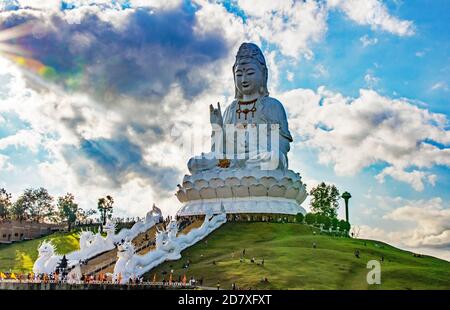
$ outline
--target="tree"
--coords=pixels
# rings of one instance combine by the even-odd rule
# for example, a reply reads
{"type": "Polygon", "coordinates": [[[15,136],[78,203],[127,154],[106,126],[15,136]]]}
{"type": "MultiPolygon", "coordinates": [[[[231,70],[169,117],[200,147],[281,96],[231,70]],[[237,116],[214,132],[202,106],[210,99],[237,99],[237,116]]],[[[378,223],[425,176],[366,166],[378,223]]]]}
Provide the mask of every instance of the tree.
{"type": "Polygon", "coordinates": [[[296,222],[301,223],[302,223],[304,219],[304,215],[301,213],[297,213],[296,216],[296,222]]]}
{"type": "Polygon", "coordinates": [[[311,189],[310,193],[311,197],[311,201],[310,203],[312,211],[319,214],[324,215],[330,218],[335,218],[337,215],[337,210],[339,206],[338,200],[340,196],[339,192],[335,186],[336,185],[327,185],[323,182],[316,187],[311,189]]]}
{"type": "Polygon", "coordinates": [[[24,220],[31,220],[39,222],[47,220],[53,220],[55,215],[55,209],[53,203],[53,197],[49,195],[48,191],[44,188],[37,189],[26,189],[23,194],[19,197],[13,205],[11,211],[14,218],[21,221],[24,220]]]}
{"type": "Polygon", "coordinates": [[[4,188],[0,188],[0,219],[3,220],[7,219],[9,216],[12,205],[11,198],[12,197],[10,193],[7,192],[4,188]]]}
{"type": "Polygon", "coordinates": [[[102,227],[101,228],[103,233],[103,227],[106,223],[106,219],[111,217],[112,216],[114,200],[113,200],[112,196],[107,195],[107,196],[98,200],[98,209],[100,213],[100,219],[102,223],[102,227]]]}
{"type": "Polygon", "coordinates": [[[32,195],[34,196],[34,202],[33,207],[31,210],[31,218],[39,222],[47,220],[55,220],[56,216],[55,209],[53,202],[53,198],[46,189],[41,187],[32,191],[32,195]]]}
{"type": "Polygon", "coordinates": [[[331,225],[334,231],[335,230],[336,230],[339,225],[339,220],[336,218],[332,218],[331,221],[331,225]]]}
{"type": "Polygon", "coordinates": [[[58,198],[58,202],[57,203],[58,207],[59,215],[60,218],[66,220],[68,224],[68,230],[70,231],[73,223],[77,220],[78,210],[78,204],[75,203],[75,199],[73,194],[69,193],[68,193],[64,196],[62,196],[58,198]]]}
{"type": "Polygon", "coordinates": [[[30,194],[30,192],[23,192],[25,193],[20,196],[19,196],[12,206],[11,211],[12,218],[19,221],[28,220],[30,217],[30,210],[32,206],[33,202],[33,198],[30,194]]]}
{"type": "Polygon", "coordinates": [[[339,227],[340,231],[348,231],[346,232],[350,231],[351,225],[345,220],[340,220],[339,223],[339,227]]]}
{"type": "Polygon", "coordinates": [[[329,228],[331,224],[331,220],[328,216],[318,213],[316,215],[316,221],[317,223],[322,225],[324,229],[328,229],[329,228]]]}
{"type": "Polygon", "coordinates": [[[316,214],[311,213],[307,213],[305,217],[305,222],[309,225],[313,225],[316,221],[316,214]]]}
{"type": "Polygon", "coordinates": [[[86,211],[80,208],[78,208],[77,215],[77,220],[79,221],[83,221],[87,220],[90,216],[97,213],[97,211],[93,209],[90,209],[86,211]]]}

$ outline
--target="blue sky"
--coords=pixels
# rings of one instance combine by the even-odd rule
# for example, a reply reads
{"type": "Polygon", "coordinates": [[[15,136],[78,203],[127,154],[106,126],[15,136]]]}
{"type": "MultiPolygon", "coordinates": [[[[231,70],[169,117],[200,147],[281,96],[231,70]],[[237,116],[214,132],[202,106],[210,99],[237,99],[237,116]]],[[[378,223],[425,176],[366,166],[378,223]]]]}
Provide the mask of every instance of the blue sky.
{"type": "Polygon", "coordinates": [[[181,147],[179,142],[205,128],[208,121],[208,105],[219,101],[228,104],[234,95],[231,69],[238,46],[245,40],[261,45],[269,66],[269,91],[285,105],[295,142],[289,154],[291,169],[299,171],[310,188],[321,181],[337,184],[340,191],[351,191],[350,216],[356,232],[365,237],[381,239],[402,247],[450,259],[450,195],[449,106],[450,76],[449,32],[450,8],[448,1],[358,1],[346,0],[300,1],[222,1],[92,0],[56,1],[0,0],[0,185],[17,197],[25,188],[43,186],[56,196],[72,191],[84,208],[95,208],[97,198],[111,193],[116,199],[116,216],[143,216],[154,201],[172,215],[180,206],[173,194],[177,184],[187,172],[186,163],[195,151],[181,147]],[[174,137],[174,132],[184,132],[183,138],[174,137]]]}

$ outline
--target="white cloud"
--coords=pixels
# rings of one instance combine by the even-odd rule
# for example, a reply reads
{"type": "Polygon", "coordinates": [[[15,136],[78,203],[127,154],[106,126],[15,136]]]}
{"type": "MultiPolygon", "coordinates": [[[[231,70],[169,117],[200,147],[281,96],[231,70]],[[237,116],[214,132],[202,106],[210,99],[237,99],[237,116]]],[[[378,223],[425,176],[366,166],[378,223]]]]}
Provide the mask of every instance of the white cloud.
{"type": "Polygon", "coordinates": [[[363,47],[366,47],[371,45],[375,45],[378,41],[378,39],[376,38],[370,38],[367,34],[361,37],[360,36],[360,40],[363,45],[363,47]]]}
{"type": "Polygon", "coordinates": [[[388,197],[376,196],[374,200],[377,204],[374,208],[380,209],[388,204],[389,208],[381,217],[383,227],[374,227],[366,225],[361,226],[359,237],[385,241],[410,250],[423,252],[450,260],[450,205],[445,205],[442,199],[437,197],[426,200],[410,200],[399,197],[388,197]]]}
{"type": "Polygon", "coordinates": [[[40,1],[32,0],[17,0],[16,2],[20,7],[25,8],[30,8],[44,10],[58,10],[61,6],[61,2],[63,1],[57,0],[38,0],[40,1]]]}
{"type": "Polygon", "coordinates": [[[0,150],[5,149],[10,146],[19,147],[24,147],[29,148],[33,152],[37,152],[38,148],[42,142],[42,138],[41,138],[40,134],[33,130],[21,130],[14,134],[0,139],[0,150]]]}
{"type": "Polygon", "coordinates": [[[291,82],[293,81],[294,77],[294,73],[290,71],[287,71],[286,74],[286,79],[291,82]]]}
{"type": "Polygon", "coordinates": [[[374,29],[379,29],[401,36],[410,36],[414,34],[414,27],[413,22],[399,19],[399,18],[390,15],[385,5],[380,0],[367,0],[363,1],[357,0],[328,0],[328,6],[331,8],[336,8],[343,11],[347,16],[350,19],[360,25],[369,25],[374,29]]]}
{"type": "Polygon", "coordinates": [[[314,71],[312,74],[313,77],[318,79],[319,78],[327,78],[329,77],[329,73],[327,69],[324,65],[320,64],[319,64],[314,67],[314,71]]]}
{"type": "Polygon", "coordinates": [[[14,167],[9,161],[9,157],[5,155],[1,154],[0,155],[0,171],[6,171],[8,172],[13,170],[14,168],[14,167]]]}
{"type": "MultiPolygon", "coordinates": [[[[239,19],[219,5],[206,3],[191,17],[177,10],[168,17],[173,18],[177,14],[185,18],[183,26],[168,29],[170,35],[177,35],[181,32],[192,37],[188,43],[193,47],[181,46],[187,61],[172,73],[170,68],[183,62],[178,49],[164,50],[164,44],[154,48],[157,44],[146,46],[139,35],[134,35],[138,46],[132,47],[116,42],[120,53],[113,56],[123,59],[105,67],[107,72],[102,77],[112,74],[113,67],[121,66],[118,78],[124,81],[133,81],[133,89],[139,93],[152,87],[164,93],[155,100],[144,95],[138,100],[119,92],[110,96],[99,87],[95,87],[97,94],[103,95],[94,99],[89,92],[79,88],[67,93],[60,88],[56,94],[43,88],[30,88],[25,77],[30,76],[1,58],[0,87],[0,112],[16,116],[30,128],[0,140],[0,150],[12,145],[19,145],[34,150],[40,146],[49,153],[35,168],[35,161],[30,161],[29,166],[39,173],[27,178],[28,170],[17,171],[15,178],[18,182],[7,187],[14,187],[16,195],[26,187],[45,186],[55,196],[69,191],[74,193],[84,208],[95,208],[97,199],[102,195],[113,195],[123,214],[144,215],[153,201],[160,205],[165,212],[173,213],[181,206],[173,194],[185,171],[187,159],[194,153],[173,142],[169,134],[173,124],[183,128],[187,136],[197,128],[208,129],[203,125],[208,122],[208,105],[219,99],[225,107],[234,93],[231,68],[238,45],[242,42],[243,28],[239,19]],[[113,146],[109,142],[120,138],[140,149],[141,155],[127,161],[127,147],[113,146]],[[122,72],[135,72],[133,65],[150,72],[156,79],[153,83],[142,76],[142,72],[134,76],[127,76],[122,72]],[[180,83],[176,83],[172,74],[178,77],[186,77],[183,81],[191,89],[198,88],[188,100],[180,83]],[[79,153],[87,141],[94,141],[93,148],[89,144],[91,157],[79,153]],[[98,164],[99,156],[112,156],[107,168],[98,164]],[[215,61],[209,48],[216,49],[219,61],[215,61]],[[156,57],[164,57],[161,62],[145,51],[146,47],[156,57]],[[164,66],[164,70],[152,67],[155,63],[164,66]],[[209,23],[210,19],[214,14],[214,23],[209,23]],[[116,171],[117,166],[122,166],[121,172],[116,171]],[[154,76],[155,70],[163,73],[154,76]],[[221,89],[215,85],[225,85],[221,89]]],[[[104,59],[111,59],[111,46],[103,43],[94,34],[101,27],[106,26],[110,34],[116,34],[128,43],[130,39],[120,35],[124,30],[125,21],[132,17],[133,10],[118,12],[111,10],[100,10],[95,7],[84,7],[63,12],[52,13],[43,18],[40,11],[14,12],[1,17],[13,19],[21,14],[29,15],[62,24],[62,30],[82,29],[70,35],[47,36],[47,49],[51,43],[56,50],[61,46],[66,46],[79,56],[89,53],[85,61],[93,61],[92,66],[85,64],[84,73],[90,75],[105,64],[104,59]],[[96,22],[98,27],[90,27],[86,24],[70,23],[71,19],[85,23],[96,22]],[[102,56],[101,46],[108,45],[107,54],[102,56]]],[[[56,52],[56,57],[64,63],[70,63],[71,56],[56,52]]],[[[142,13],[138,17],[147,21],[159,21],[142,13]]],[[[142,25],[137,23],[131,30],[139,32],[142,25]]],[[[2,163],[4,169],[7,158],[3,156],[2,163]]],[[[51,85],[42,80],[38,80],[44,86],[51,85]]],[[[42,41],[31,42],[39,47],[42,41]]],[[[144,27],[143,31],[155,32],[144,27]]],[[[206,147],[202,145],[202,151],[207,151],[206,147]]],[[[172,42],[165,47],[173,46],[172,42]]],[[[50,27],[51,35],[54,28],[50,27]]]]}
{"type": "Polygon", "coordinates": [[[301,137],[301,143],[319,151],[319,163],[333,165],[335,172],[339,175],[354,175],[364,168],[376,163],[384,163],[388,165],[377,178],[381,182],[387,174],[399,181],[410,183],[417,191],[423,189],[423,182],[427,182],[433,185],[436,177],[425,171],[435,165],[441,165],[450,166],[450,148],[441,149],[425,141],[431,140],[446,145],[450,144],[450,131],[446,128],[448,121],[445,115],[434,113],[416,106],[403,99],[392,99],[382,96],[373,90],[361,89],[359,97],[355,99],[347,98],[340,94],[328,91],[324,87],[320,87],[317,92],[306,89],[296,89],[279,95],[280,99],[286,106],[289,116],[291,131],[301,137]]]}
{"type": "Polygon", "coordinates": [[[130,0],[129,3],[130,3],[132,7],[148,7],[157,9],[168,10],[178,7],[182,2],[182,0],[130,0]]]}
{"type": "MultiPolygon", "coordinates": [[[[17,146],[26,147],[32,151],[36,151],[38,147],[45,148],[49,153],[49,159],[43,160],[35,166],[34,160],[29,162],[26,169],[14,169],[20,183],[16,184],[5,184],[9,189],[14,188],[18,189],[13,193],[16,198],[24,188],[42,186],[48,189],[55,196],[61,195],[68,191],[74,193],[80,205],[86,209],[91,208],[96,209],[97,198],[110,194],[115,198],[115,216],[144,216],[154,202],[161,206],[166,214],[173,214],[179,207],[179,203],[173,195],[165,196],[150,184],[148,180],[135,174],[130,178],[124,180],[120,187],[115,186],[104,172],[92,161],[80,156],[65,158],[64,151],[67,145],[79,146],[80,137],[88,139],[97,138],[110,138],[115,129],[122,120],[117,118],[113,111],[107,111],[84,96],[72,95],[58,96],[54,94],[41,94],[24,87],[14,92],[5,100],[0,100],[1,111],[15,114],[32,129],[19,131],[13,135],[0,139],[0,171],[11,172],[14,168],[10,162],[12,158],[1,154],[1,150],[11,146],[17,146]],[[66,127],[63,120],[69,121],[81,117],[89,121],[78,124],[75,131],[66,127]],[[31,172],[34,178],[28,177],[31,172]]],[[[144,135],[137,137],[130,133],[130,140],[136,143],[141,143],[149,152],[148,156],[153,160],[148,163],[153,164],[157,155],[164,159],[168,167],[181,165],[184,157],[176,144],[171,145],[164,141],[154,145],[144,143],[150,140],[144,135]],[[153,154],[154,147],[166,150],[164,154],[153,154]],[[166,147],[172,146],[172,150],[166,147]]],[[[198,111],[187,108],[182,115],[194,114],[190,118],[197,121],[198,111]]],[[[23,78],[19,73],[12,80],[18,83],[23,82],[23,78]]],[[[206,101],[202,106],[207,107],[206,101]]],[[[180,182],[183,175],[179,175],[180,182]]],[[[154,175],[156,181],[158,176],[154,175]]]]}
{"type": "Polygon", "coordinates": [[[447,92],[449,89],[448,85],[445,82],[441,81],[439,82],[438,82],[432,85],[431,90],[434,91],[438,90],[442,90],[447,92]]]}
{"type": "Polygon", "coordinates": [[[297,58],[302,55],[309,58],[313,55],[310,45],[321,40],[327,29],[327,22],[326,24],[327,13],[326,8],[318,2],[314,1],[281,1],[261,0],[256,3],[249,1],[239,0],[238,4],[243,11],[250,17],[247,21],[246,26],[250,39],[257,42],[264,40],[273,44],[277,45],[283,55],[297,58]]]}
{"type": "Polygon", "coordinates": [[[369,88],[372,88],[378,84],[379,80],[379,78],[378,78],[371,73],[367,73],[364,77],[364,79],[366,83],[369,88]]]}
{"type": "Polygon", "coordinates": [[[427,176],[427,181],[433,186],[437,185],[436,184],[437,179],[437,175],[431,174],[427,176]]]}
{"type": "Polygon", "coordinates": [[[416,58],[417,57],[421,57],[425,56],[426,52],[424,51],[419,51],[415,53],[416,58]]]}
{"type": "Polygon", "coordinates": [[[0,2],[0,12],[3,11],[15,10],[16,9],[19,7],[19,2],[18,4],[17,0],[5,0],[0,2]]]}
{"type": "Polygon", "coordinates": [[[408,172],[403,170],[399,170],[391,166],[383,169],[376,177],[376,178],[380,183],[384,183],[385,176],[390,176],[395,179],[409,184],[417,191],[423,191],[424,187],[424,183],[422,182],[427,182],[433,186],[435,185],[435,181],[437,177],[436,175],[430,174],[423,171],[415,170],[408,172]]]}

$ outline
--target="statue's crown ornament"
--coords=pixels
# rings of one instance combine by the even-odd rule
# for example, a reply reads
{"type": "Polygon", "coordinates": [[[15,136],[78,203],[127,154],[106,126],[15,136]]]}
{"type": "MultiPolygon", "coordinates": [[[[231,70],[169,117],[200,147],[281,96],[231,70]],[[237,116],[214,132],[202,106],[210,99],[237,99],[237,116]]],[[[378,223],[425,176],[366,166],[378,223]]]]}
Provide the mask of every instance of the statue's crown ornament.
{"type": "Polygon", "coordinates": [[[242,43],[240,47],[236,56],[236,62],[240,59],[247,58],[251,58],[255,59],[260,63],[265,66],[266,66],[266,64],[264,56],[262,52],[258,46],[252,43],[242,43]]]}

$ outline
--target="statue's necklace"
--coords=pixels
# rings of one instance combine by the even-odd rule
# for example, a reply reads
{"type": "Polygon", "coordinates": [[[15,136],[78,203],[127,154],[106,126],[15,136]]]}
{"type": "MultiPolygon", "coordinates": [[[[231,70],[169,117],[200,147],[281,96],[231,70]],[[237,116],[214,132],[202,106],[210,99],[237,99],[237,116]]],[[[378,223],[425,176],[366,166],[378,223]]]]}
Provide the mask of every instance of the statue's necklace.
{"type": "Polygon", "coordinates": [[[236,111],[236,112],[238,115],[239,120],[241,116],[241,113],[243,113],[245,117],[245,120],[247,120],[247,114],[251,112],[252,112],[252,117],[254,117],[254,112],[256,112],[256,103],[258,99],[255,99],[253,100],[245,102],[243,101],[238,101],[238,108],[236,111]],[[251,108],[248,107],[251,106],[251,108]]]}

